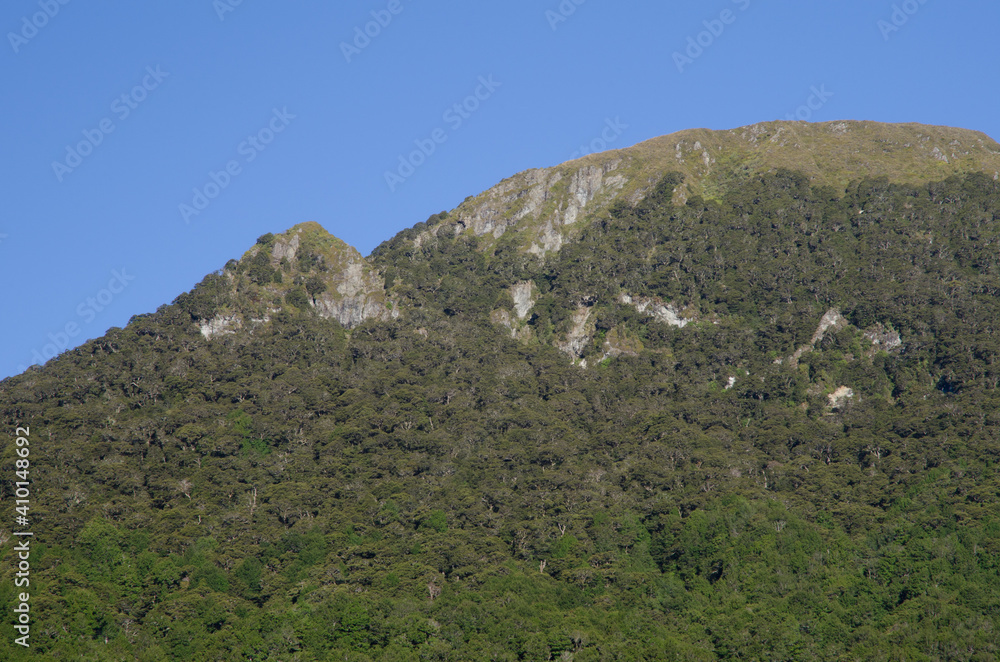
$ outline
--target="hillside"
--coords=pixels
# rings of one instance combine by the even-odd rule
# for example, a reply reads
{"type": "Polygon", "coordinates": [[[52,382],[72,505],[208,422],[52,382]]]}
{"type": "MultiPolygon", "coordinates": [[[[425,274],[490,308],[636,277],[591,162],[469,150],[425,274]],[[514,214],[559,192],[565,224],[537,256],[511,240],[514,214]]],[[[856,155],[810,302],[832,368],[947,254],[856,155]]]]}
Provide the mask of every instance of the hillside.
{"type": "MultiPolygon", "coordinates": [[[[1000,654],[1000,473],[1000,251],[1000,146],[979,133],[935,127],[847,123],[773,123],[726,132],[690,131],[514,177],[395,236],[366,258],[312,222],[268,235],[173,302],[27,373],[0,382],[0,414],[8,430],[30,427],[31,652],[0,638],[3,659],[190,660],[610,660],[995,660],[1000,654]]],[[[12,539],[0,532],[0,608],[10,614],[19,603],[12,539]]],[[[2,515],[14,522],[13,483],[2,484],[2,515]]],[[[12,442],[2,450],[5,467],[20,458],[12,442]]]]}
{"type": "Polygon", "coordinates": [[[573,236],[573,224],[584,215],[598,213],[618,199],[635,205],[667,171],[684,175],[686,185],[676,192],[676,203],[683,204],[691,194],[715,200],[728,191],[736,190],[755,177],[783,168],[804,174],[814,186],[830,186],[839,191],[860,177],[886,177],[893,182],[913,184],[978,171],[1000,179],[1000,145],[983,133],[949,127],[852,121],[817,123],[775,121],[724,131],[688,130],[649,140],[629,148],[594,154],[550,168],[527,170],[464,202],[453,212],[450,226],[480,236],[501,237],[509,228],[518,235],[518,244],[537,254],[558,248],[565,237],[573,236]]]}

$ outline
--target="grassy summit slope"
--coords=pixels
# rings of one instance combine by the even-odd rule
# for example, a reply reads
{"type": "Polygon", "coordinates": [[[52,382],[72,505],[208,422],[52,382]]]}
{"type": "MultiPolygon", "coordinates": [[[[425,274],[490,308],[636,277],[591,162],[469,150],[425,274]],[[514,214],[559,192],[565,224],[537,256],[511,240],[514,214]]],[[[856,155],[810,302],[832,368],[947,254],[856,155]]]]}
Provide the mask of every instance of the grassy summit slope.
{"type": "Polygon", "coordinates": [[[983,171],[1000,177],[1000,145],[983,133],[963,129],[915,124],[888,124],[864,121],[846,121],[819,123],[782,122],[757,124],[728,131],[690,130],[652,139],[625,150],[644,165],[643,170],[679,170],[686,175],[692,191],[728,189],[724,184],[733,172],[757,174],[783,168],[807,174],[814,186],[828,185],[838,190],[861,177],[886,177],[892,182],[907,183],[943,179],[952,174],[983,171]],[[703,162],[707,151],[711,164],[703,162]],[[703,145],[700,154],[694,143],[703,145]]]}
{"type": "Polygon", "coordinates": [[[814,186],[829,186],[841,191],[849,182],[866,177],[887,177],[891,182],[906,183],[944,179],[953,174],[980,172],[1000,178],[1000,145],[983,133],[961,129],[913,124],[889,124],[861,121],[814,123],[775,121],[724,131],[692,129],[652,139],[631,147],[591,155],[549,168],[533,169],[519,173],[458,206],[444,227],[498,238],[510,229],[519,248],[538,254],[557,249],[574,234],[573,224],[585,215],[598,214],[619,199],[634,203],[641,199],[666,172],[678,172],[685,176],[685,186],[676,193],[675,202],[681,204],[694,194],[715,199],[745,184],[750,178],[784,168],[805,174],[814,186]]]}

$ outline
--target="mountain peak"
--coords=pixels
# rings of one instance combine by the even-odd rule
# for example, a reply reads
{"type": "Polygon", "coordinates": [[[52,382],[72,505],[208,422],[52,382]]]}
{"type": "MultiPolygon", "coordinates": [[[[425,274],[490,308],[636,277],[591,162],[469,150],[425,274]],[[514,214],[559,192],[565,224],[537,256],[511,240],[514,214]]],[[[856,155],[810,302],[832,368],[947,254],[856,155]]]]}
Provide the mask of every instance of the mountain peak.
{"type": "Polygon", "coordinates": [[[761,175],[784,168],[806,174],[815,186],[829,186],[842,191],[851,182],[870,177],[885,177],[900,184],[936,180],[967,172],[983,172],[1000,179],[1000,145],[984,133],[956,128],[915,124],[890,124],[868,121],[839,121],[820,123],[771,121],[728,130],[691,129],[648,140],[630,147],[593,154],[548,168],[525,170],[462,203],[451,215],[447,224],[455,230],[498,239],[509,230],[517,231],[520,249],[541,255],[560,248],[572,231],[570,227],[580,218],[605,209],[618,199],[633,204],[644,198],[667,171],[683,174],[685,183],[675,191],[674,202],[681,205],[694,196],[715,199],[761,175]]]}
{"type": "Polygon", "coordinates": [[[244,254],[244,258],[253,256],[260,250],[259,246],[272,246],[272,253],[277,250],[277,259],[295,257],[301,247],[303,251],[311,251],[323,256],[333,263],[352,258],[360,254],[356,249],[327,231],[322,225],[313,221],[307,221],[293,226],[284,232],[279,234],[268,233],[259,237],[255,245],[244,254]]]}
{"type": "Polygon", "coordinates": [[[300,232],[306,230],[330,234],[322,225],[314,221],[307,221],[296,224],[287,230],[286,233],[295,231],[300,232]]]}
{"type": "Polygon", "coordinates": [[[238,260],[230,260],[221,274],[208,277],[185,300],[193,298],[206,303],[190,309],[206,339],[218,335],[230,334],[270,322],[272,315],[281,311],[292,312],[314,310],[320,317],[336,320],[349,329],[370,318],[385,319],[399,315],[386,298],[383,279],[356,249],[332,235],[316,222],[298,223],[281,234],[267,233],[258,238],[255,244],[238,260]]]}

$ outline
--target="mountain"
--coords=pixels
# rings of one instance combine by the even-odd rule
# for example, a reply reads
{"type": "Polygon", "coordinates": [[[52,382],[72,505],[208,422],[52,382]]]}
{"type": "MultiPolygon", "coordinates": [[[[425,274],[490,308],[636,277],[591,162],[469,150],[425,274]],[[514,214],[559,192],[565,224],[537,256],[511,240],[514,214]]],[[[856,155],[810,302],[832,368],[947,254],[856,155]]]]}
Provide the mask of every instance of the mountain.
{"type": "Polygon", "coordinates": [[[364,257],[313,222],[268,235],[170,304],[0,385],[0,416],[12,434],[2,458],[29,487],[3,484],[2,516],[30,527],[30,551],[14,551],[24,538],[0,533],[0,610],[28,614],[26,650],[11,635],[0,641],[4,659],[254,660],[994,660],[1000,653],[1000,520],[996,515],[1000,418],[1000,145],[980,133],[951,128],[854,122],[815,124],[776,122],[727,131],[693,130],[516,176],[395,236],[364,257]]]}
{"type": "Polygon", "coordinates": [[[500,237],[509,227],[523,236],[522,243],[535,253],[557,248],[578,218],[600,211],[619,199],[635,205],[667,171],[684,175],[686,185],[676,192],[675,202],[682,205],[692,194],[714,199],[739,188],[758,175],[785,168],[806,175],[814,186],[831,186],[839,191],[861,176],[889,178],[893,182],[914,184],[969,172],[982,172],[1000,178],[1000,146],[983,133],[959,129],[911,124],[894,125],[871,122],[832,122],[815,124],[783,121],[762,123],[727,131],[689,130],[649,140],[629,148],[595,154],[551,168],[525,171],[466,201],[453,214],[454,222],[477,235],[500,237]]]}

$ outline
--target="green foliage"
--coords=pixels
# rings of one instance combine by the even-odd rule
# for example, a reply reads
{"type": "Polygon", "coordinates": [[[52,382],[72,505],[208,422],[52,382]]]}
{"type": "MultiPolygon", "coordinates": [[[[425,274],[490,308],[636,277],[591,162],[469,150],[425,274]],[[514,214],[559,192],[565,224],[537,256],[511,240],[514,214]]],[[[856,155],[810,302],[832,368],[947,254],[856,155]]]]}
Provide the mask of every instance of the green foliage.
{"type": "Polygon", "coordinates": [[[447,530],[447,516],[444,510],[437,509],[430,512],[426,519],[421,522],[420,527],[425,528],[442,533],[447,530]]]}
{"type": "Polygon", "coordinates": [[[251,282],[260,285],[265,285],[271,282],[281,282],[280,272],[271,267],[269,253],[264,250],[259,250],[250,260],[248,268],[248,275],[251,282]]]}
{"type": "MultiPolygon", "coordinates": [[[[32,554],[33,654],[46,659],[649,660],[993,660],[1000,656],[1000,555],[998,410],[1000,193],[992,178],[974,174],[913,187],[865,179],[842,191],[813,187],[803,174],[781,171],[679,206],[681,177],[667,174],[643,201],[578,221],[579,235],[542,259],[518,250],[513,230],[486,241],[445,231],[440,216],[379,246],[370,263],[385,274],[401,316],[345,329],[314,314],[309,303],[336,264],[336,242],[306,227],[297,259],[272,268],[266,234],[254,254],[205,279],[191,294],[0,386],[0,413],[7,427],[32,426],[32,493],[40,519],[32,554]],[[589,312],[585,370],[557,350],[581,305],[589,312]],[[493,312],[514,310],[510,285],[531,280],[534,305],[512,334],[493,312]],[[206,340],[195,323],[235,312],[264,322],[206,340]],[[661,321],[622,298],[674,305],[689,322],[682,328],[661,321]],[[846,321],[816,338],[818,320],[833,307],[846,321]],[[855,393],[835,408],[827,397],[840,385],[855,393]]],[[[0,549],[0,610],[12,614],[14,557],[9,544],[0,549]]],[[[0,642],[0,659],[28,659],[7,639],[0,642]]],[[[8,467],[16,457],[10,444],[0,454],[8,467]]]]}
{"type": "Polygon", "coordinates": [[[233,573],[234,579],[241,583],[249,595],[258,593],[261,589],[261,582],[263,574],[263,567],[259,560],[254,557],[248,557],[242,561],[233,573]]]}
{"type": "Polygon", "coordinates": [[[285,302],[301,309],[308,309],[309,307],[310,300],[308,292],[303,287],[299,286],[291,289],[286,293],[284,298],[285,302]]]}
{"type": "Polygon", "coordinates": [[[307,281],[305,286],[307,291],[310,296],[314,297],[327,290],[327,286],[325,282],[317,276],[312,276],[307,281]]]}

